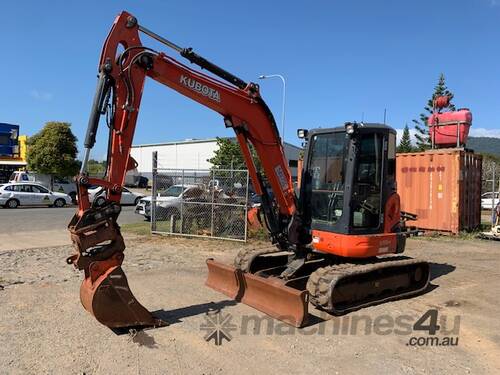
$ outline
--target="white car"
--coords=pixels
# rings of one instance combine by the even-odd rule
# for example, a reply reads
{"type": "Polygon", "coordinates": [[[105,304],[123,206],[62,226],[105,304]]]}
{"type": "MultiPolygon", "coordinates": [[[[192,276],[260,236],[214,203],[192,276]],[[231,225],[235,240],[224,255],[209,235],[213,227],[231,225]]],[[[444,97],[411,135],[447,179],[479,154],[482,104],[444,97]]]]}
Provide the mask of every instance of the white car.
{"type": "Polygon", "coordinates": [[[73,201],[76,201],[77,191],[75,184],[70,177],[64,178],[59,177],[55,176],[51,178],[51,176],[38,173],[29,172],[23,171],[14,171],[10,177],[9,180],[10,183],[34,183],[38,185],[41,185],[48,189],[52,188],[54,192],[66,193],[72,197],[73,201]]]}
{"type": "Polygon", "coordinates": [[[67,204],[72,204],[72,199],[68,194],[51,191],[39,184],[31,183],[8,183],[0,186],[0,205],[7,208],[16,208],[21,205],[24,206],[33,206],[38,205],[59,207],[63,207],[67,204]]]}
{"type": "Polygon", "coordinates": [[[481,197],[481,205],[482,209],[485,209],[490,210],[498,205],[499,201],[499,194],[498,192],[492,193],[494,192],[486,192],[488,193],[483,193],[481,197]]]}
{"type": "MultiPolygon", "coordinates": [[[[122,188],[122,193],[120,203],[122,205],[137,205],[143,196],[141,194],[131,191],[126,188],[122,188]]],[[[97,206],[101,206],[104,204],[105,200],[104,192],[104,188],[99,186],[94,188],[88,189],[89,196],[89,200],[93,205],[97,206]]]]}
{"type": "MultiPolygon", "coordinates": [[[[167,220],[167,218],[173,215],[180,215],[180,212],[182,201],[186,199],[199,198],[203,196],[206,191],[197,185],[180,185],[173,185],[168,188],[157,193],[156,204],[157,210],[162,212],[156,217],[161,217],[167,220]]],[[[135,209],[135,213],[142,215],[149,221],[151,218],[151,196],[147,196],[139,200],[139,201],[135,209]]]]}

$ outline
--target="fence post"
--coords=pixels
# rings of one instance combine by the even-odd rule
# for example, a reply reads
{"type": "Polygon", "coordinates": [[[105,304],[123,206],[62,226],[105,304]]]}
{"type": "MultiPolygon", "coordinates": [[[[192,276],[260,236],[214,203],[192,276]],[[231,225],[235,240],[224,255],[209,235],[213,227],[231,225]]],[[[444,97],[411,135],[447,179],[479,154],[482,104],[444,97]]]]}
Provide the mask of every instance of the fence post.
{"type": "MultiPolygon", "coordinates": [[[[181,202],[180,223],[180,232],[181,234],[185,232],[184,227],[184,211],[183,213],[184,207],[184,198],[182,194],[181,198],[181,202]]],[[[185,187],[185,171],[186,170],[182,169],[182,183],[181,181],[182,187],[182,191],[184,191],[185,187]]]]}
{"type": "Polygon", "coordinates": [[[249,173],[247,169],[246,174],[246,197],[245,201],[244,218],[244,224],[245,222],[244,231],[244,239],[245,243],[247,241],[248,227],[248,215],[249,195],[249,173]]]}
{"type": "Polygon", "coordinates": [[[492,209],[491,211],[493,216],[495,209],[495,199],[496,189],[495,191],[496,185],[496,163],[493,163],[492,166],[492,209]]]}
{"type": "Polygon", "coordinates": [[[211,170],[211,172],[210,172],[212,176],[211,183],[212,194],[211,201],[211,237],[214,237],[214,215],[215,195],[215,170],[211,170]]]}
{"type": "Polygon", "coordinates": [[[156,208],[157,188],[157,178],[158,172],[157,174],[158,165],[157,163],[158,155],[157,151],[153,151],[152,154],[152,192],[150,212],[151,216],[151,232],[157,231],[156,222],[156,208]]]}

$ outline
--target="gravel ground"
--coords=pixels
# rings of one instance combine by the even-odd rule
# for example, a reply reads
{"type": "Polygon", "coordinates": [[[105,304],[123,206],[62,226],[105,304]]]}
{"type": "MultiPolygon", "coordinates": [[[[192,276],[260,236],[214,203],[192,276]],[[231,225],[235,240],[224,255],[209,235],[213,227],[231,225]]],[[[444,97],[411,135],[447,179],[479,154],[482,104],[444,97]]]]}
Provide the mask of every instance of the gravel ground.
{"type": "Polygon", "coordinates": [[[445,374],[500,373],[500,292],[498,288],[500,277],[500,243],[448,239],[411,239],[408,244],[408,255],[425,258],[432,262],[432,289],[420,296],[367,308],[342,317],[331,318],[313,310],[313,325],[301,330],[296,330],[272,320],[264,320],[260,331],[245,319],[263,316],[249,307],[229,300],[224,296],[203,286],[206,275],[204,260],[211,256],[229,263],[243,244],[195,239],[129,237],[124,266],[132,290],[143,304],[169,322],[169,326],[140,332],[117,334],[98,323],[80,305],[78,297],[81,274],[65,264],[64,260],[72,251],[67,247],[58,247],[0,252],[0,374],[180,374],[261,373],[318,374],[400,373],[409,374],[440,373],[445,374]],[[457,346],[408,346],[411,337],[429,337],[428,333],[421,331],[401,331],[387,323],[406,319],[409,327],[429,309],[438,309],[441,328],[435,337],[453,336],[459,340],[457,346]],[[232,340],[219,346],[205,340],[200,326],[207,322],[206,312],[222,309],[223,316],[230,314],[235,330],[231,331],[232,340]],[[459,318],[459,329],[452,329],[459,318]],[[354,327],[355,319],[362,323],[354,327]]]}

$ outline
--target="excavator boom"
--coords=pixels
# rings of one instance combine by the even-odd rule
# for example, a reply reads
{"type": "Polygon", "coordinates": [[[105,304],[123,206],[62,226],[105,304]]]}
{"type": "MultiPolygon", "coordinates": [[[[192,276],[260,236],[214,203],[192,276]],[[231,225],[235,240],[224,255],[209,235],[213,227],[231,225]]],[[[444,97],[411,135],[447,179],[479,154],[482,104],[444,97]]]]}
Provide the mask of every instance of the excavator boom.
{"type": "MultiPolygon", "coordinates": [[[[198,55],[190,48],[182,48],[138,24],[137,19],[127,12],[122,12],[116,19],[104,44],[99,65],[99,77],[85,140],[85,153],[81,171],[77,177],[79,210],[68,225],[76,252],[66,261],[85,272],[80,295],[83,306],[102,323],[110,327],[161,325],[133,296],[121,267],[124,257],[125,244],[116,220],[120,212],[121,191],[126,172],[136,165],[130,154],[146,76],[219,113],[223,118],[225,126],[233,129],[243,154],[256,193],[262,197],[263,210],[273,242],[281,248],[300,245],[300,236],[288,237],[288,227],[297,213],[293,187],[281,140],[272,114],[260,95],[258,85],[246,82],[198,55]],[[109,137],[107,172],[103,179],[90,178],[85,171],[90,152],[95,143],[99,121],[105,113],[108,119],[109,137]],[[153,38],[177,52],[185,59],[218,77],[218,79],[190,68],[162,52],[143,46],[140,39],[141,32],[153,38]],[[92,184],[106,188],[106,204],[101,207],[91,207],[87,190],[92,184]],[[250,143],[255,150],[274,194],[275,207],[256,168],[249,147],[250,143]]],[[[211,266],[209,280],[225,275],[223,267],[211,266]]],[[[222,282],[239,283],[234,290],[242,291],[241,285],[246,285],[241,275],[234,274],[235,279],[222,282]]],[[[303,298],[301,294],[299,304],[303,304],[303,298]]],[[[304,238],[309,237],[304,230],[304,238]]]]}

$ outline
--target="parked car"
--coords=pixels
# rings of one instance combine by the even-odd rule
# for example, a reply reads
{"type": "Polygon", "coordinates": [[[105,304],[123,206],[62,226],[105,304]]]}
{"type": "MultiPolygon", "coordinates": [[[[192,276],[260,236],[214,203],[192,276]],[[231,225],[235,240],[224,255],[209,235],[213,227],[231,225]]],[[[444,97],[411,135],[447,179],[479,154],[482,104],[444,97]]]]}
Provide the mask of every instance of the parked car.
{"type": "MultiPolygon", "coordinates": [[[[98,186],[88,189],[89,196],[89,200],[93,205],[98,206],[102,206],[105,201],[104,191],[105,193],[104,187],[98,186]]],[[[120,201],[121,205],[137,205],[140,199],[144,197],[144,195],[131,191],[124,187],[122,190],[121,200],[120,201]]]]}
{"type": "Polygon", "coordinates": [[[72,204],[72,199],[68,194],[51,191],[39,184],[31,183],[8,183],[2,185],[0,188],[0,205],[7,208],[16,208],[21,205],[27,205],[29,206],[38,205],[59,207],[63,207],[67,204],[72,204]]]}
{"type": "Polygon", "coordinates": [[[9,182],[13,182],[26,183],[30,182],[38,184],[43,186],[48,189],[51,189],[55,192],[66,193],[72,197],[73,202],[76,202],[76,198],[77,194],[76,184],[72,182],[71,177],[60,177],[47,175],[38,173],[23,171],[16,171],[12,173],[9,179],[9,182]]]}
{"type": "MultiPolygon", "coordinates": [[[[166,189],[158,192],[156,200],[157,203],[158,217],[164,218],[165,220],[172,215],[176,216],[180,216],[181,205],[183,200],[199,198],[203,197],[206,191],[197,185],[185,185],[179,184],[177,185],[173,185],[166,189]]],[[[135,208],[135,213],[145,216],[146,221],[151,219],[151,196],[146,196],[148,197],[141,198],[135,208]]]]}
{"type": "Polygon", "coordinates": [[[483,193],[481,197],[481,205],[482,209],[486,209],[490,210],[498,205],[499,201],[499,194],[498,192],[492,193],[494,192],[486,192],[488,193],[483,193]]]}

